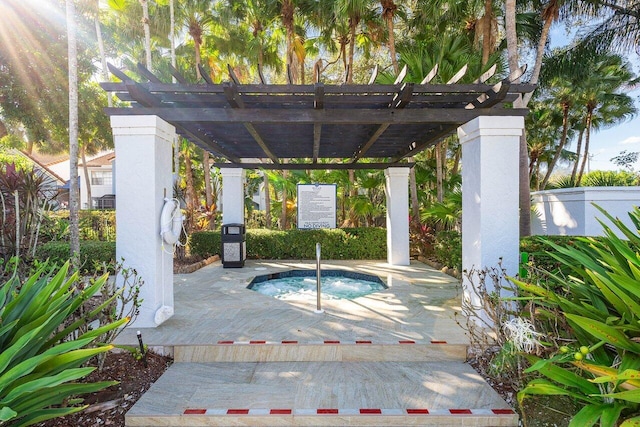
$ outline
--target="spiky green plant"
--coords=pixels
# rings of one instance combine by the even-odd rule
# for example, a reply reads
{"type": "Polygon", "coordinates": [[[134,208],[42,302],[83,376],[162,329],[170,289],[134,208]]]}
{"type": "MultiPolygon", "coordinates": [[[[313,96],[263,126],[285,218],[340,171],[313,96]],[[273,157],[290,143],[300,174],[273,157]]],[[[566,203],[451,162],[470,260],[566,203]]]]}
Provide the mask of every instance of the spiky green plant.
{"type": "Polygon", "coordinates": [[[84,333],[79,332],[103,308],[104,304],[71,323],[72,315],[83,303],[101,290],[107,279],[106,274],[84,289],[80,289],[77,272],[68,277],[69,262],[56,272],[45,264],[22,283],[15,274],[0,289],[0,426],[8,425],[18,427],[31,425],[43,421],[81,411],[85,408],[76,396],[97,391],[114,384],[114,382],[82,383],[77,381],[92,372],[96,368],[83,366],[89,359],[112,348],[109,344],[91,347],[94,341],[105,332],[119,327],[127,322],[126,318],[84,333]]]}
{"type": "Polygon", "coordinates": [[[532,365],[528,372],[537,372],[543,376],[530,382],[517,396],[520,401],[530,395],[568,395],[583,403],[583,407],[571,420],[570,427],[589,427],[599,422],[601,427],[625,426],[640,426],[640,209],[636,207],[629,215],[635,229],[629,228],[619,219],[613,217],[598,207],[624,238],[620,237],[601,221],[605,234],[602,239],[580,238],[573,247],[564,247],[548,242],[555,252],[550,253],[560,264],[565,276],[553,275],[551,284],[534,284],[515,281],[523,293],[530,296],[532,302],[538,305],[537,313],[548,318],[558,316],[570,326],[574,345],[560,347],[557,354],[547,359],[530,358],[532,365]]]}

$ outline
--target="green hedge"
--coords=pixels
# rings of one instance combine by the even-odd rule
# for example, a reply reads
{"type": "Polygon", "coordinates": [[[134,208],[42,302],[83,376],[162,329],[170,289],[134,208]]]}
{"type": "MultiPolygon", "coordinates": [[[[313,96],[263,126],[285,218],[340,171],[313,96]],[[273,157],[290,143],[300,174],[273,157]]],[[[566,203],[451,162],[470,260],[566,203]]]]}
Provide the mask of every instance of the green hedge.
{"type": "Polygon", "coordinates": [[[433,247],[434,256],[438,262],[449,267],[458,269],[458,271],[462,271],[462,247],[461,234],[456,231],[438,231],[435,236],[433,247]]]}
{"type": "MultiPolygon", "coordinates": [[[[577,240],[577,236],[531,236],[520,239],[520,252],[525,252],[529,254],[529,263],[534,268],[552,272],[556,271],[559,267],[559,263],[552,257],[548,253],[549,247],[544,241],[549,241],[561,246],[573,246],[577,240]]],[[[460,232],[452,231],[441,231],[436,233],[433,248],[433,255],[437,261],[447,266],[461,269],[462,259],[462,245],[460,232]]]]}
{"type": "MultiPolygon", "coordinates": [[[[95,272],[95,265],[105,263],[107,264],[114,263],[116,258],[116,246],[115,242],[90,241],[82,241],[80,245],[80,262],[82,273],[91,273],[95,272]]],[[[57,242],[48,242],[40,246],[36,252],[36,258],[42,260],[49,259],[52,264],[54,263],[60,266],[70,259],[70,244],[67,242],[57,242]]]]}
{"type": "MultiPolygon", "coordinates": [[[[255,259],[315,259],[315,246],[318,241],[322,245],[322,259],[386,259],[386,228],[346,228],[344,229],[308,230],[289,230],[285,231],[261,229],[247,230],[247,257],[255,259]]],[[[203,231],[193,233],[190,237],[190,250],[193,255],[208,256],[219,254],[221,245],[221,236],[219,231],[203,231]]]]}

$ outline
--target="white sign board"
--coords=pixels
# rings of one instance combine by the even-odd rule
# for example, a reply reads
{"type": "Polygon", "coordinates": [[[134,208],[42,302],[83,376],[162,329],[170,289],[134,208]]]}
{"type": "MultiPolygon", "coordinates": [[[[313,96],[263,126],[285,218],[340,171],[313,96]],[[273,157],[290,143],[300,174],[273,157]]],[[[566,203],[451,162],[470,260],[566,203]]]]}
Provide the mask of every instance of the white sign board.
{"type": "Polygon", "coordinates": [[[298,212],[297,223],[299,229],[313,229],[336,228],[336,184],[298,184],[297,189],[298,196],[297,199],[298,212]]]}

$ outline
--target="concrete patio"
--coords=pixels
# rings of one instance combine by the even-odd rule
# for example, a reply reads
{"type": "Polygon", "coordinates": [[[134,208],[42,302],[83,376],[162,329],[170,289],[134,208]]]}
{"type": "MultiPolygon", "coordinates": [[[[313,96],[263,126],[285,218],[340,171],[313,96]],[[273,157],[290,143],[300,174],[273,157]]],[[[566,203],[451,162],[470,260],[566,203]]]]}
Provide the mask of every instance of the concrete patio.
{"type": "MultiPolygon", "coordinates": [[[[324,300],[322,314],[314,314],[315,302],[278,300],[246,289],[253,276],[293,269],[315,269],[315,263],[293,261],[248,261],[243,269],[226,269],[218,262],[191,274],[175,276],[175,315],[157,328],[140,328],[146,345],[173,354],[176,362],[127,414],[127,426],[302,425],[378,425],[517,426],[517,416],[471,367],[464,363],[468,339],[453,317],[460,309],[460,286],[457,280],[418,262],[402,267],[374,261],[325,261],[322,269],[341,269],[377,275],[387,284],[389,289],[353,300],[324,300]]],[[[121,333],[117,343],[137,345],[136,327],[121,333]]]]}

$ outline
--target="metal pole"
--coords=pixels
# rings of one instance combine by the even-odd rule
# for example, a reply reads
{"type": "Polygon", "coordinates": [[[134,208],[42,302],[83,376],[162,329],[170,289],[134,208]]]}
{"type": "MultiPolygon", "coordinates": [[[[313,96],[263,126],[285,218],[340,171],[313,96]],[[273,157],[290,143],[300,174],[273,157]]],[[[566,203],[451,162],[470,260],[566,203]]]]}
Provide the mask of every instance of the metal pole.
{"type": "Polygon", "coordinates": [[[323,313],[324,311],[321,307],[321,262],[320,264],[321,256],[321,246],[319,242],[316,245],[316,266],[317,288],[317,307],[314,313],[323,313]]]}

